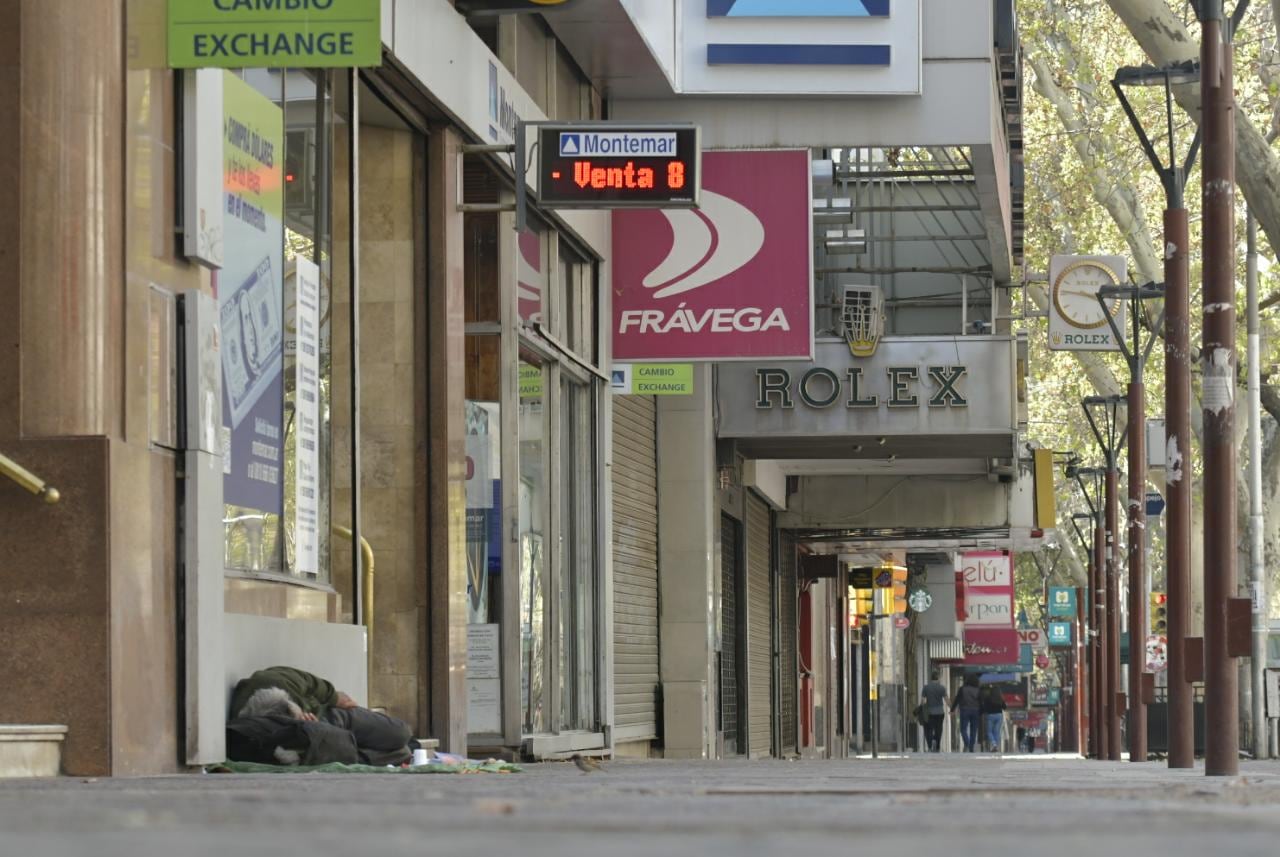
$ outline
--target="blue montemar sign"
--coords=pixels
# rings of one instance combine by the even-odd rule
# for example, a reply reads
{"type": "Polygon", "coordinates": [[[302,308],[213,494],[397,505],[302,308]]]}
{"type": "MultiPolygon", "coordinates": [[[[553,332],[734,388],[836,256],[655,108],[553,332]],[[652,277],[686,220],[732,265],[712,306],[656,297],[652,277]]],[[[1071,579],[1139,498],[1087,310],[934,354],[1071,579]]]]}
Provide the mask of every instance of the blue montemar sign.
{"type": "Polygon", "coordinates": [[[316,67],[360,67],[381,65],[381,0],[168,0],[168,60],[171,68],[316,67]]]}
{"type": "Polygon", "coordinates": [[[1048,641],[1050,646],[1068,646],[1072,644],[1072,623],[1068,622],[1050,622],[1047,629],[1048,633],[1048,641]]]}
{"type": "Polygon", "coordinates": [[[1050,587],[1048,591],[1048,612],[1050,616],[1058,617],[1060,616],[1075,617],[1077,612],[1076,599],[1077,595],[1075,587],[1050,587]]]}

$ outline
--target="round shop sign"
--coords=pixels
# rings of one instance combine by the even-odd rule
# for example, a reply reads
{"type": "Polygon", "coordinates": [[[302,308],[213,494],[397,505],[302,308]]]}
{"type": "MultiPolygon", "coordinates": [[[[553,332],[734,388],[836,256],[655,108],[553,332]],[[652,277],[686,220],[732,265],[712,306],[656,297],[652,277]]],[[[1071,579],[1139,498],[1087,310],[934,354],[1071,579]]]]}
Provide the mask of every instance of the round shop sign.
{"type": "Polygon", "coordinates": [[[896,616],[894,619],[894,625],[896,629],[904,630],[910,627],[910,621],[907,617],[901,616],[896,616]]]}
{"type": "Polygon", "coordinates": [[[1036,666],[1041,669],[1049,668],[1050,660],[1047,654],[1038,654],[1035,659],[1036,666]]]}
{"type": "Polygon", "coordinates": [[[911,593],[908,599],[908,604],[914,612],[921,613],[925,612],[931,607],[933,600],[931,595],[926,589],[917,589],[911,593]]]}

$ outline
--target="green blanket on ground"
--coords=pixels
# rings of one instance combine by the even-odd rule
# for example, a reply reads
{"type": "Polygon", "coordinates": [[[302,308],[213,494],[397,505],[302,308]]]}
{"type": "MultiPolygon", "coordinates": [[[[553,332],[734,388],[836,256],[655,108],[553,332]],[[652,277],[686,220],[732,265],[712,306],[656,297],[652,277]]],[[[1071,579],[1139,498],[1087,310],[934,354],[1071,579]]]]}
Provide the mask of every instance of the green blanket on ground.
{"type": "Polygon", "coordinates": [[[517,765],[498,761],[452,765],[437,764],[403,767],[383,767],[366,765],[334,763],[315,766],[284,766],[244,762],[227,761],[217,765],[206,766],[205,773],[275,774],[322,773],[362,774],[441,774],[518,773],[523,770],[517,765]]]}

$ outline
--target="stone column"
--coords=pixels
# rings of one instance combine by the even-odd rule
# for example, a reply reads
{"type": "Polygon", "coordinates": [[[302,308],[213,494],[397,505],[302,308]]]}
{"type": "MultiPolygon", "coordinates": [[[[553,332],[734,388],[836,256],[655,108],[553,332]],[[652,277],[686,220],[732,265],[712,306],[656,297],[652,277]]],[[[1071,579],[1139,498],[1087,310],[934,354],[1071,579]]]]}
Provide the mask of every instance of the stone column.
{"type": "Polygon", "coordinates": [[[428,262],[428,450],[428,487],[429,569],[428,594],[430,717],[432,736],[440,740],[441,749],[456,753],[466,753],[467,653],[465,490],[465,369],[464,244],[463,215],[456,207],[460,196],[458,163],[462,138],[451,128],[441,128],[428,138],[428,220],[430,227],[428,262]]]}
{"type": "Polygon", "coordinates": [[[660,667],[664,705],[664,745],[666,758],[707,758],[715,756],[717,694],[715,644],[718,627],[718,509],[715,492],[715,448],[711,386],[712,367],[702,363],[694,368],[694,395],[658,397],[657,410],[659,539],[660,667]]]}

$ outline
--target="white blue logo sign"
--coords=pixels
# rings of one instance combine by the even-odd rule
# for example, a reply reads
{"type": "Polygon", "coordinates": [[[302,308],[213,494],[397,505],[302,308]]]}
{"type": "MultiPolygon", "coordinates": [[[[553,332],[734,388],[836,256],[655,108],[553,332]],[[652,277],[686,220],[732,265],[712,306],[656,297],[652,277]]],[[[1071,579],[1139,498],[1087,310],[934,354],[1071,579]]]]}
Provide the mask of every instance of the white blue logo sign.
{"type": "Polygon", "coordinates": [[[1068,622],[1050,622],[1047,629],[1048,641],[1051,646],[1068,646],[1072,644],[1072,625],[1068,622]]]}
{"type": "Polygon", "coordinates": [[[1048,594],[1048,611],[1050,616],[1059,617],[1063,616],[1074,617],[1077,611],[1076,602],[1076,589],[1072,587],[1050,587],[1048,594]]]}
{"type": "Polygon", "coordinates": [[[678,154],[677,135],[673,132],[562,132],[559,136],[559,154],[563,157],[674,157],[678,154]]]}

